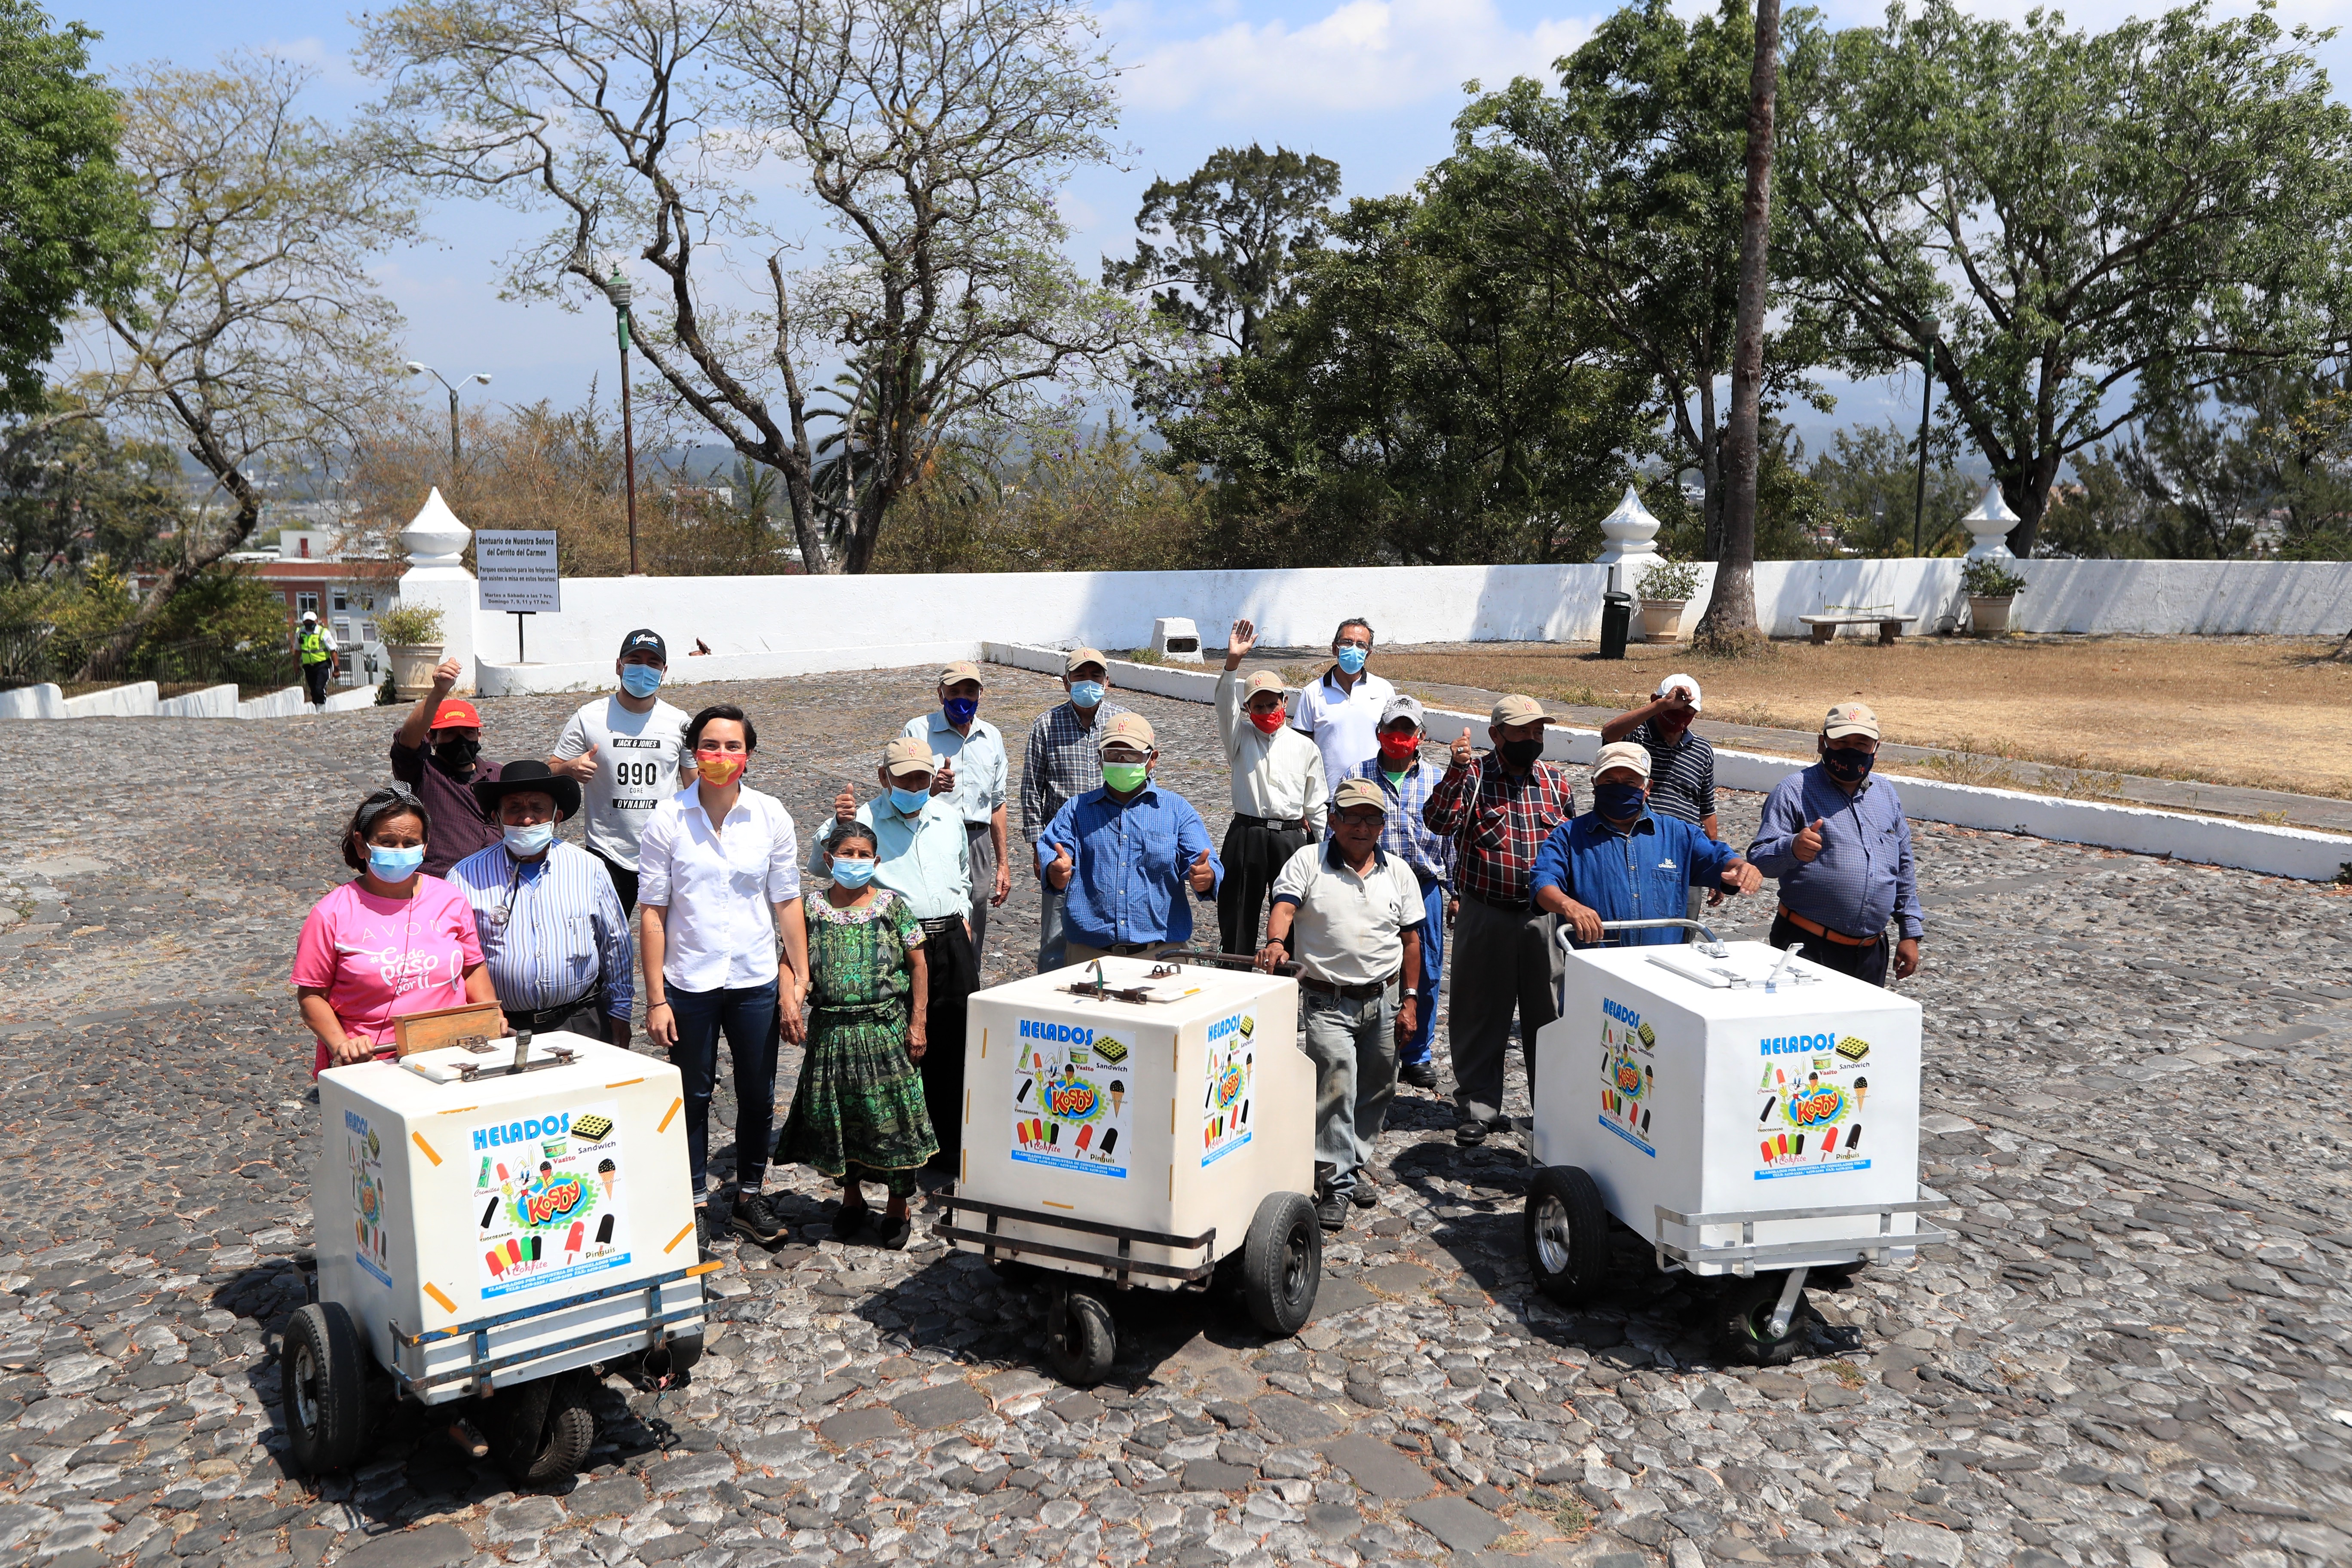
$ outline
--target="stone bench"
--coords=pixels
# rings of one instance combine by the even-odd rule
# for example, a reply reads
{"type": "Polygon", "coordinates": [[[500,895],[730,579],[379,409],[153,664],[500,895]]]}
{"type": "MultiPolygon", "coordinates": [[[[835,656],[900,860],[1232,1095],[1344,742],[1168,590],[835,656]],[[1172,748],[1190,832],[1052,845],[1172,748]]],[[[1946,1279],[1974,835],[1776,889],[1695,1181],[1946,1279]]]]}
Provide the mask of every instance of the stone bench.
{"type": "Polygon", "coordinates": [[[1798,616],[1799,621],[1810,628],[1811,644],[1820,645],[1831,642],[1839,627],[1846,626],[1877,626],[1879,633],[1877,642],[1882,646],[1894,645],[1907,625],[1921,617],[1874,615],[1870,614],[1853,615],[1814,614],[1798,616]]]}

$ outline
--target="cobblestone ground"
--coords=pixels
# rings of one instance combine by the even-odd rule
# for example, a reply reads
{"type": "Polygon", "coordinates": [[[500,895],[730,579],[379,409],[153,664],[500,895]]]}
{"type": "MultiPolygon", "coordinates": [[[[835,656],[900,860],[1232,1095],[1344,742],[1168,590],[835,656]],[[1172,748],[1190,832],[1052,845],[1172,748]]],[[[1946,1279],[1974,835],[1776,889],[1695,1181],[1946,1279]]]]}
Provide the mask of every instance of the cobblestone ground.
{"type": "MultiPolygon", "coordinates": [[[[1268,1342],[1243,1320],[1156,1300],[1121,1305],[1121,1359],[1104,1387],[1071,1393],[1035,1370],[1044,1302],[926,1238],[896,1255],[827,1241],[820,1184],[785,1173],[793,1238],[773,1254],[724,1241],[722,1327],[688,1384],[659,1392],[608,1378],[592,1472],[541,1493],[457,1458],[412,1414],[383,1415],[364,1468],[313,1489],[284,1469],[273,1347],[301,1291],[316,1110],[284,973],[303,910],[339,877],[334,834],[358,791],[380,778],[390,713],[256,724],[103,721],[0,726],[0,1563],[268,1568],[344,1560],[364,1568],[662,1563],[705,1568],[903,1561],[1664,1563],[2294,1564],[2352,1561],[2352,1386],[2344,1374],[2352,1135],[2338,1089],[2352,1047],[2352,903],[2337,891],[2016,838],[1922,828],[1918,853],[1934,922],[1917,995],[1928,1009],[1928,1180],[1960,1202],[1958,1246],[1812,1297],[1822,1317],[1795,1367],[1761,1373],[1717,1360],[1713,1293],[1651,1268],[1629,1237],[1604,1305],[1564,1315],[1531,1293],[1519,1257],[1517,1140],[1459,1154],[1440,1100],[1407,1091],[1381,1151],[1390,1176],[1328,1250],[1318,1319],[1294,1342],[1268,1342]]],[[[807,824],[929,692],[919,671],[730,687],[764,731],[758,778],[807,824]]],[[[1223,821],[1206,709],[1143,700],[1171,756],[1167,777],[1223,821]]],[[[487,703],[491,755],[543,755],[572,699],[487,703]]],[[[1034,883],[1023,875],[989,942],[992,977],[1021,973],[1034,937],[1034,883]]],[[[1016,735],[1057,691],[1000,670],[989,711],[1016,735]]],[[[1744,837],[1759,803],[1731,796],[1726,831],[1744,837]]]]}

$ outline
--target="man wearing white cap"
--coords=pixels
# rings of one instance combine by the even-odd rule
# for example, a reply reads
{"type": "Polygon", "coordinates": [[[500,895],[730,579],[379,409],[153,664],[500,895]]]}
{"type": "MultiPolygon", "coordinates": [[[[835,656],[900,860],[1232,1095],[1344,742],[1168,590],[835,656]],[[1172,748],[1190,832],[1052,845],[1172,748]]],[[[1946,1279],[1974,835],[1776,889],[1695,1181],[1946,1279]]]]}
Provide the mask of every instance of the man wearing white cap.
{"type": "Polygon", "coordinates": [[[1682,917],[1687,889],[1706,886],[1735,893],[1754,891],[1762,883],[1759,872],[1730,848],[1686,822],[1654,812],[1650,753],[1643,745],[1622,741],[1603,745],[1593,765],[1594,809],[1555,828],[1537,858],[1534,882],[1536,905],[1570,923],[1576,946],[1666,944],[1681,941],[1681,930],[1661,927],[1604,933],[1601,922],[1682,917]]]}
{"type": "Polygon", "coordinates": [[[1230,630],[1224,665],[1215,688],[1215,706],[1221,740],[1229,765],[1233,815],[1219,857],[1225,871],[1218,906],[1221,950],[1236,955],[1255,952],[1260,915],[1270,885],[1293,855],[1321,833],[1328,811],[1328,774],[1316,743],[1286,723],[1284,682],[1279,673],[1263,669],[1241,678],[1239,668],[1255,643],[1255,626],[1241,619],[1230,630]]]}
{"type": "Polygon", "coordinates": [[[1780,904],[1769,940],[1778,948],[1801,942],[1807,958],[1874,984],[1884,984],[1889,963],[1885,930],[1891,919],[1899,928],[1892,963],[1895,978],[1906,978],[1917,970],[1924,917],[1916,891],[1910,825],[1891,784],[1871,778],[1880,728],[1874,711],[1862,703],[1842,703],[1830,708],[1816,742],[1820,762],[1782,780],[1768,796],[1748,859],[1780,883],[1780,904]]]}
{"type": "MultiPolygon", "coordinates": [[[[1628,741],[1644,746],[1650,760],[1650,810],[1696,825],[1710,839],[1719,838],[1715,796],[1714,755],[1710,742],[1692,731],[1691,723],[1702,708],[1702,690],[1694,677],[1677,672],[1659,681],[1651,702],[1603,723],[1601,734],[1604,744],[1628,741]]],[[[1686,918],[1698,919],[1706,889],[1695,885],[1686,892],[1686,918]]],[[[1720,891],[1713,892],[1708,901],[1720,901],[1720,891]]]]}

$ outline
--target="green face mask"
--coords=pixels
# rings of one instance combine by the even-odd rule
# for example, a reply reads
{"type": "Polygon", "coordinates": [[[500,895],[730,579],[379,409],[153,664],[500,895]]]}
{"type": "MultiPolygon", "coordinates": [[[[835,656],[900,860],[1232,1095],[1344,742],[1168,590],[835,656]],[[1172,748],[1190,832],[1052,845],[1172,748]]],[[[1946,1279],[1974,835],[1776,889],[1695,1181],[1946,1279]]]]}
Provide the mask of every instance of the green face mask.
{"type": "Polygon", "coordinates": [[[1141,787],[1148,779],[1148,764],[1105,763],[1101,768],[1106,787],[1122,794],[1129,793],[1141,787]]]}

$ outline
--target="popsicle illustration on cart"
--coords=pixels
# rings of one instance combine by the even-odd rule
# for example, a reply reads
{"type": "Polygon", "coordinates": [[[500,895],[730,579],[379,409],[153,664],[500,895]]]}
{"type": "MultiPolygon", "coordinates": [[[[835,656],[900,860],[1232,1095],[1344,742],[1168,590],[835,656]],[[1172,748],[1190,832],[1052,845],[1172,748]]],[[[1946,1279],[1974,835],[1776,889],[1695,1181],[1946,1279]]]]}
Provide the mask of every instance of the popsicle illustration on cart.
{"type": "Polygon", "coordinates": [[[1127,1081],[1130,1044],[1083,1026],[1024,1019],[1010,1096],[1011,1126],[1010,1154],[1014,1161],[1124,1179],[1132,1145],[1127,1081]]]}
{"type": "Polygon", "coordinates": [[[1656,1158],[1656,1146],[1653,1140],[1656,1081],[1655,1058],[1658,1037],[1655,1027],[1631,1006],[1604,996],[1601,1005],[1599,1123],[1648,1157],[1656,1158]]]}
{"type": "Polygon", "coordinates": [[[361,1267],[383,1285],[390,1286],[381,1138],[364,1116],[347,1109],[344,1112],[347,1156],[351,1174],[355,1257],[361,1267]]]}
{"type": "Polygon", "coordinates": [[[624,1266],[630,1260],[627,1226],[616,1197],[625,1156],[613,1103],[507,1116],[469,1129],[472,1148],[485,1162],[477,1183],[479,1295],[488,1300],[624,1266]]]}
{"type": "Polygon", "coordinates": [[[1213,1022],[1209,1027],[1207,1064],[1202,1107],[1202,1166],[1207,1165],[1251,1142],[1253,1135],[1255,1045],[1255,1016],[1244,1013],[1213,1022]]]}
{"type": "Polygon", "coordinates": [[[1859,1070],[1870,1055],[1870,1042],[1825,1029],[1819,1032],[1759,1037],[1759,1051],[1762,1058],[1758,1116],[1759,1158],[1753,1179],[1765,1180],[1869,1169],[1872,1161],[1861,1150],[1861,1115],[1868,1092],[1868,1077],[1859,1070]]]}

